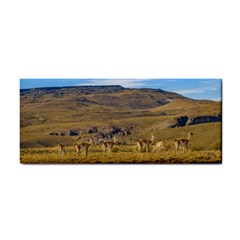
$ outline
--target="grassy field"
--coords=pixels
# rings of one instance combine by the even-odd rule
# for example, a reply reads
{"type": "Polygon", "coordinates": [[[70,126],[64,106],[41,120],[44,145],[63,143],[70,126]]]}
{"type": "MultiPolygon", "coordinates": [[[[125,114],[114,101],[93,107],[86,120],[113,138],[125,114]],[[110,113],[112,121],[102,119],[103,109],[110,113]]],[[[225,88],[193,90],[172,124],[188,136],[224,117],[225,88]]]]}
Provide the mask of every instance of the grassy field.
{"type": "Polygon", "coordinates": [[[175,150],[173,150],[145,153],[147,152],[137,152],[136,147],[132,146],[124,147],[126,146],[115,146],[112,153],[110,152],[104,153],[100,147],[91,147],[89,154],[86,158],[84,150],[78,157],[73,147],[67,147],[67,154],[64,156],[59,155],[56,147],[50,148],[39,148],[21,149],[20,163],[38,163],[43,164],[47,163],[56,164],[61,164],[65,163],[69,164],[86,163],[150,163],[164,163],[168,164],[175,163],[221,163],[221,150],[195,151],[189,150],[186,154],[181,151],[176,153],[175,150]]]}
{"type": "MultiPolygon", "coordinates": [[[[120,140],[121,145],[114,145],[112,153],[109,152],[105,155],[101,146],[94,146],[90,148],[88,157],[84,156],[86,155],[83,149],[80,156],[77,155],[73,146],[74,144],[74,137],[64,136],[66,137],[61,137],[61,140],[65,139],[67,147],[66,148],[67,153],[65,157],[58,154],[57,146],[51,147],[45,147],[23,148],[19,151],[21,151],[20,163],[70,163],[76,163],[222,163],[221,148],[221,123],[209,123],[207,124],[194,125],[181,128],[168,129],[164,129],[154,132],[157,140],[163,139],[165,142],[165,150],[153,152],[154,145],[151,146],[150,153],[142,152],[138,152],[135,143],[134,145],[135,140],[131,135],[120,140]],[[189,149],[185,154],[181,149],[176,153],[174,147],[173,140],[178,137],[185,136],[189,132],[195,133],[189,143],[189,149]]],[[[54,138],[59,140],[59,136],[54,138]]]]}

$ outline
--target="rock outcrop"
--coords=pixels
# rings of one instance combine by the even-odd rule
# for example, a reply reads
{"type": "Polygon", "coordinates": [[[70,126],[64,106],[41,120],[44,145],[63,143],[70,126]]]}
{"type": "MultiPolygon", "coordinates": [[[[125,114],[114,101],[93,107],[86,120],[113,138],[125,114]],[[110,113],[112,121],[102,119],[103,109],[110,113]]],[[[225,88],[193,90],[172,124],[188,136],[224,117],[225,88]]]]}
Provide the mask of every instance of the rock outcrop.
{"type": "Polygon", "coordinates": [[[183,126],[199,124],[214,122],[218,122],[222,121],[222,114],[220,113],[216,115],[212,115],[200,116],[194,117],[182,116],[175,119],[174,122],[170,123],[167,127],[168,128],[183,127],[183,126]]]}
{"type": "Polygon", "coordinates": [[[187,125],[192,125],[204,123],[214,122],[218,122],[222,121],[222,115],[220,112],[219,114],[215,116],[209,115],[211,116],[201,116],[195,117],[188,119],[187,125]]]}
{"type": "Polygon", "coordinates": [[[186,116],[180,116],[182,117],[178,117],[174,123],[169,125],[168,128],[182,127],[185,126],[188,120],[188,117],[186,116]]]}
{"type": "Polygon", "coordinates": [[[94,126],[87,129],[79,129],[61,130],[57,130],[49,132],[49,135],[56,136],[78,136],[84,134],[94,134],[96,138],[111,138],[115,135],[119,135],[123,136],[126,135],[130,135],[132,131],[133,127],[122,128],[114,126],[112,127],[106,126],[98,127],[94,126]]]}

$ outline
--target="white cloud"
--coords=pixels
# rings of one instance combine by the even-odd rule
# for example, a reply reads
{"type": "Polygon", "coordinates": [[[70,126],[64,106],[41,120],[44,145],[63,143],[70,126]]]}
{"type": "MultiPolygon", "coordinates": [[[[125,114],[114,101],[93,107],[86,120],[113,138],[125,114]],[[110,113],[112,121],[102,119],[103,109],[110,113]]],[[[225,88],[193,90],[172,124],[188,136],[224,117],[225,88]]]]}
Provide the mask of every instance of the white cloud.
{"type": "Polygon", "coordinates": [[[173,90],[173,91],[178,93],[181,94],[194,94],[203,93],[209,91],[215,91],[219,90],[219,87],[215,86],[209,86],[207,87],[202,87],[189,89],[185,89],[173,90]]]}
{"type": "Polygon", "coordinates": [[[146,86],[148,80],[146,79],[91,79],[90,81],[89,79],[87,83],[77,84],[77,86],[92,85],[120,85],[127,88],[143,87],[146,86]]]}
{"type": "Polygon", "coordinates": [[[185,89],[177,90],[173,90],[173,92],[176,92],[180,94],[187,94],[198,93],[202,93],[206,90],[199,88],[195,88],[191,89],[185,89]]]}
{"type": "Polygon", "coordinates": [[[215,101],[222,101],[222,98],[221,97],[217,97],[217,98],[210,99],[210,100],[215,101]]]}

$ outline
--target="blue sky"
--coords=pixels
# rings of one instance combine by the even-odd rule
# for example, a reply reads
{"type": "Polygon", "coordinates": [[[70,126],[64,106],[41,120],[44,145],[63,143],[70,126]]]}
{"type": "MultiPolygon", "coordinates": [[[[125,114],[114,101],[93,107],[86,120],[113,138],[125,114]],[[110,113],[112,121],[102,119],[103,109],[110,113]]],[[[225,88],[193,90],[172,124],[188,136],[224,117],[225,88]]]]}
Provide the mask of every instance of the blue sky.
{"type": "Polygon", "coordinates": [[[120,85],[124,87],[131,88],[159,88],[163,90],[168,91],[176,92],[184,96],[195,99],[206,99],[218,101],[221,100],[221,79],[139,79],[107,79],[20,79],[20,88],[22,89],[44,87],[52,87],[73,86],[96,85],[120,85]]]}

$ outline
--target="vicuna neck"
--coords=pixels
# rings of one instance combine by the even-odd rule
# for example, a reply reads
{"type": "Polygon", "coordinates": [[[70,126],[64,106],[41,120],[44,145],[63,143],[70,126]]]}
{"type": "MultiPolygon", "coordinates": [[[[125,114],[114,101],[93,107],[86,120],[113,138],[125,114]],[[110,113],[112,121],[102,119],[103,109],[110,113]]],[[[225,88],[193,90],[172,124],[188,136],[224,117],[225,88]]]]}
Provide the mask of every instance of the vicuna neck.
{"type": "Polygon", "coordinates": [[[151,139],[152,143],[154,140],[154,136],[155,135],[151,134],[151,139]]]}

